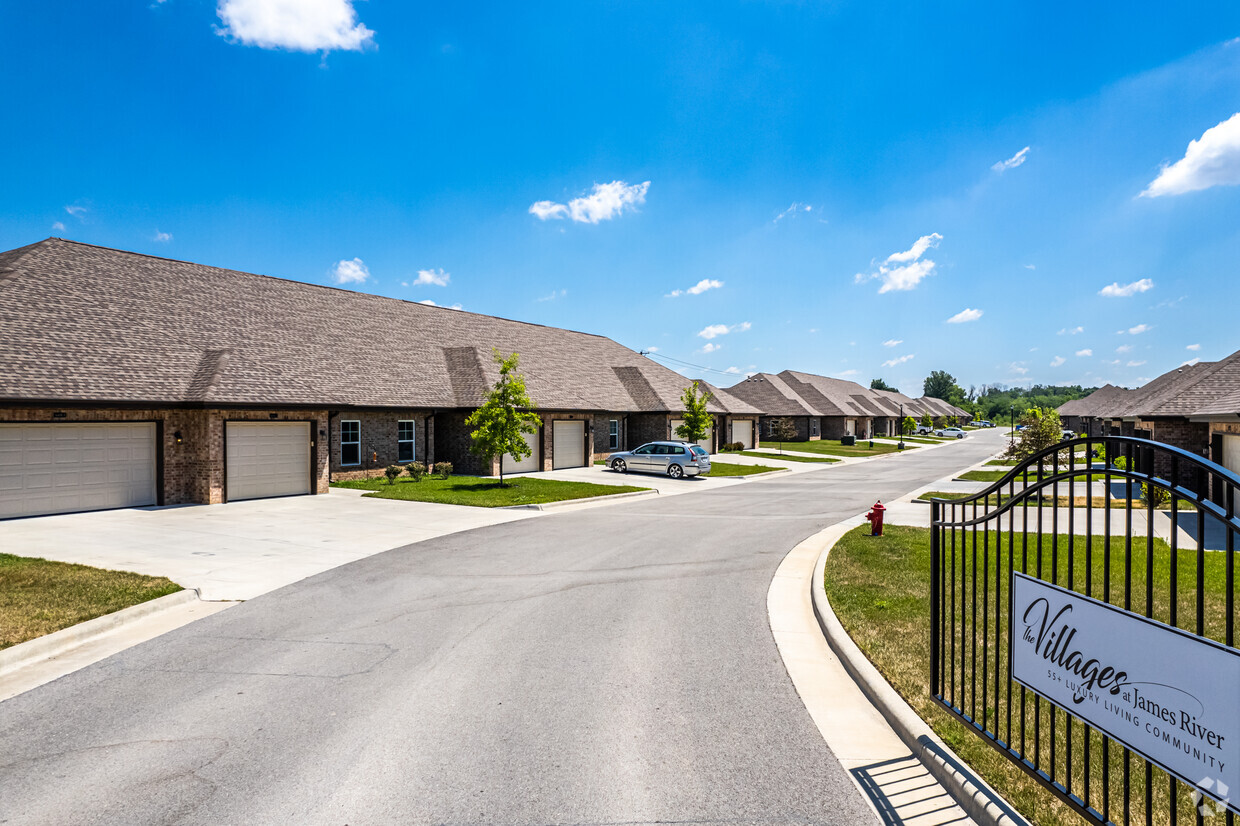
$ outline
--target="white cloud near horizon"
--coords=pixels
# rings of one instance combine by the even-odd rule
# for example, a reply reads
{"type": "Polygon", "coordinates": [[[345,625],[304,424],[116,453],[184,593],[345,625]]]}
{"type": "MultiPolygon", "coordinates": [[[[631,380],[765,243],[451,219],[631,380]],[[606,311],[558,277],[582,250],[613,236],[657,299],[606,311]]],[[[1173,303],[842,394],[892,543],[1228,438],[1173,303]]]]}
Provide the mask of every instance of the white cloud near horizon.
{"type": "Polygon", "coordinates": [[[1026,146],[1011,157],[1006,160],[998,162],[992,165],[992,170],[1000,173],[1013,168],[1021,166],[1027,159],[1027,154],[1030,150],[1030,146],[1026,146]]]}
{"type": "Polygon", "coordinates": [[[1201,344],[1197,343],[1198,344],[1191,344],[1186,346],[1186,349],[1193,351],[1199,351],[1201,348],[1201,344]]]}
{"type": "Polygon", "coordinates": [[[1116,348],[1116,353],[1126,353],[1132,351],[1132,345],[1121,345],[1116,348]]]}
{"type": "Polygon", "coordinates": [[[417,301],[416,303],[427,306],[441,307],[446,309],[461,310],[463,306],[459,303],[451,305],[438,305],[434,300],[428,299],[417,301]]]}
{"type": "Polygon", "coordinates": [[[1083,326],[1078,326],[1074,328],[1064,328],[1058,331],[1058,335],[1074,335],[1079,334],[1084,332],[1083,326]]]}
{"type": "Polygon", "coordinates": [[[933,273],[936,265],[932,259],[922,257],[929,249],[937,247],[942,238],[938,232],[920,237],[909,250],[891,254],[879,265],[875,271],[868,274],[857,273],[854,279],[856,284],[875,279],[881,279],[882,283],[878,291],[880,295],[890,291],[906,291],[914,289],[923,279],[933,273]]]}
{"type": "Polygon", "coordinates": [[[1148,362],[1144,360],[1129,360],[1126,365],[1128,367],[1137,367],[1145,365],[1148,362]]]}
{"type": "Polygon", "coordinates": [[[1010,372],[1017,375],[1025,375],[1030,371],[1019,363],[1014,362],[1009,365],[1010,372]]]}
{"type": "Polygon", "coordinates": [[[333,277],[337,284],[360,283],[365,282],[371,274],[361,258],[355,258],[351,260],[340,260],[333,269],[333,277]]]}
{"type": "Polygon", "coordinates": [[[216,27],[217,34],[242,44],[267,49],[285,49],[304,52],[359,51],[374,44],[374,32],[358,21],[352,0],[218,0],[217,13],[222,25],[216,27]]]}
{"type": "Polygon", "coordinates": [[[664,297],[678,297],[685,294],[692,295],[699,295],[711,289],[718,289],[724,287],[724,282],[713,279],[703,279],[691,287],[684,289],[674,289],[664,297]]]}
{"type": "Polygon", "coordinates": [[[547,295],[538,298],[537,301],[542,302],[551,301],[556,299],[565,297],[567,294],[567,289],[560,289],[558,290],[553,290],[547,295]]]}
{"type": "Polygon", "coordinates": [[[750,330],[752,325],[747,321],[734,325],[730,326],[723,324],[718,324],[710,325],[697,333],[698,336],[708,340],[734,332],[744,332],[750,330]]]}
{"type": "Polygon", "coordinates": [[[1153,328],[1149,325],[1141,323],[1127,329],[1127,333],[1133,335],[1139,335],[1153,328]]]}
{"type": "Polygon", "coordinates": [[[1193,366],[1201,362],[1201,357],[1196,357],[1185,362],[1180,366],[1193,366]]]}
{"type": "Polygon", "coordinates": [[[78,205],[66,205],[64,208],[67,213],[74,217],[80,218],[82,215],[88,211],[87,207],[78,205]]]}
{"type": "Polygon", "coordinates": [[[965,323],[975,321],[981,318],[984,313],[983,310],[967,308],[947,319],[946,323],[952,324],[965,323]]]}
{"type": "Polygon", "coordinates": [[[65,224],[59,221],[57,221],[52,224],[52,230],[62,232],[66,231],[65,224]]]}
{"type": "Polygon", "coordinates": [[[907,355],[896,357],[887,361],[883,362],[882,366],[887,367],[894,367],[912,360],[915,356],[915,354],[907,354],[907,355]]]}
{"type": "Polygon", "coordinates": [[[1135,294],[1146,292],[1154,287],[1154,282],[1148,278],[1144,278],[1139,280],[1125,285],[1120,285],[1118,281],[1106,286],[1099,291],[1099,295],[1106,297],[1129,297],[1135,294]]]}
{"type": "Polygon", "coordinates": [[[152,240],[158,243],[167,243],[173,241],[173,235],[170,233],[162,232],[156,228],[155,233],[152,240]]]}
{"type": "Polygon", "coordinates": [[[708,342],[698,351],[704,354],[708,354],[716,351],[722,349],[722,345],[711,342],[708,342]]]}
{"type": "Polygon", "coordinates": [[[1206,130],[1198,139],[1190,141],[1184,157],[1172,164],[1164,166],[1156,177],[1139,196],[1152,198],[1169,195],[1178,195],[1224,185],[1240,185],[1240,112],[1206,130]]]}
{"type": "Polygon", "coordinates": [[[1088,357],[1093,355],[1092,349],[1085,348],[1087,349],[1077,350],[1075,354],[1078,357],[1088,357]]]}
{"type": "Polygon", "coordinates": [[[1059,356],[1055,356],[1050,363],[1051,368],[1062,366],[1066,361],[1065,357],[1059,356]]]}
{"type": "Polygon", "coordinates": [[[415,286],[431,285],[438,286],[447,286],[451,278],[450,274],[441,269],[424,269],[418,271],[417,276],[413,282],[415,286]]]}
{"type": "Polygon", "coordinates": [[[798,212],[811,212],[813,209],[812,205],[794,202],[788,208],[781,212],[774,218],[773,223],[777,223],[782,219],[798,212]]]}
{"type": "Polygon", "coordinates": [[[903,340],[894,339],[890,339],[883,342],[881,346],[888,347],[893,347],[897,346],[903,342],[903,340]]]}
{"type": "Polygon", "coordinates": [[[531,205],[528,211],[543,221],[554,219],[570,218],[574,222],[595,224],[615,217],[644,203],[651,181],[630,185],[623,181],[617,180],[604,184],[594,184],[592,192],[563,204],[548,200],[538,201],[531,205]]]}

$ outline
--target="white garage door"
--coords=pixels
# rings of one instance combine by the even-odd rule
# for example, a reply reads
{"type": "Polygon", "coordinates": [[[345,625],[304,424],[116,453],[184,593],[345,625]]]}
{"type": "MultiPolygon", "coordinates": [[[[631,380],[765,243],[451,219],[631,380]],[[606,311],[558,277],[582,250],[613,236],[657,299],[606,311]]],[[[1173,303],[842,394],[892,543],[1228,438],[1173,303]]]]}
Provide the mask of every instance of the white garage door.
{"type": "Polygon", "coordinates": [[[1222,463],[1226,468],[1234,473],[1240,474],[1240,436],[1230,435],[1224,435],[1223,440],[1223,456],[1222,463]]]}
{"type": "MultiPolygon", "coordinates": [[[[703,439],[698,441],[697,444],[702,447],[708,452],[712,451],[712,428],[708,427],[706,431],[706,435],[703,439]]],[[[671,439],[679,441],[680,437],[676,434],[677,428],[684,424],[683,420],[672,420],[671,425],[671,439]]]]}
{"type": "Polygon", "coordinates": [[[151,505],[157,501],[155,431],[154,423],[73,423],[69,424],[0,424],[0,518],[151,505]]]}
{"type": "Polygon", "coordinates": [[[538,471],[541,467],[541,461],[538,453],[539,433],[523,433],[527,445],[531,451],[531,455],[519,461],[515,460],[511,454],[505,454],[502,458],[502,470],[506,474],[538,471]]]}
{"type": "Polygon", "coordinates": [[[748,421],[733,421],[731,424],[731,441],[741,443],[745,449],[753,449],[753,431],[752,422],[748,421]]]}
{"type": "Polygon", "coordinates": [[[305,422],[227,422],[226,427],[226,488],[228,501],[303,494],[310,493],[310,424],[305,422]]]}
{"type": "Polygon", "coordinates": [[[586,462],[585,441],[585,421],[564,421],[553,422],[553,469],[585,466],[586,462]]]}

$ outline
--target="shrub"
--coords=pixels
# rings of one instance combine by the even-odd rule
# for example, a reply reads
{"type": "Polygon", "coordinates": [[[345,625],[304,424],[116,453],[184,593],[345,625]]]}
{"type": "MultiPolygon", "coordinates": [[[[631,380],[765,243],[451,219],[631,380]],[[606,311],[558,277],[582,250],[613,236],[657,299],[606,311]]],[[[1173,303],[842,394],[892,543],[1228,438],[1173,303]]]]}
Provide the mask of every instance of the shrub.
{"type": "Polygon", "coordinates": [[[390,486],[404,471],[403,467],[397,464],[387,465],[384,472],[390,486]]]}
{"type": "Polygon", "coordinates": [[[723,452],[737,452],[742,451],[746,448],[742,442],[730,442],[722,445],[720,450],[723,452]]]}
{"type": "Polygon", "coordinates": [[[1147,503],[1154,508],[1159,508],[1168,503],[1171,499],[1171,495],[1170,491],[1156,485],[1146,483],[1142,483],[1141,488],[1142,494],[1147,503]]]}
{"type": "Polygon", "coordinates": [[[449,462],[440,462],[433,465],[433,471],[436,476],[441,479],[447,479],[453,474],[453,465],[449,462]]]}
{"type": "Polygon", "coordinates": [[[420,481],[427,471],[426,465],[420,462],[415,461],[406,465],[405,469],[407,473],[415,482],[420,481]]]}

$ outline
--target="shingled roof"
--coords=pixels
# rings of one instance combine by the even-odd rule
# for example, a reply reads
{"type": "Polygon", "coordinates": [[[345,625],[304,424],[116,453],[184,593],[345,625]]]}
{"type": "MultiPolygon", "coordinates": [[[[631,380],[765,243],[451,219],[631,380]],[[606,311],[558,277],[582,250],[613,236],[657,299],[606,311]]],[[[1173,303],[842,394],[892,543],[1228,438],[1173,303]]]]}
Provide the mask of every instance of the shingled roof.
{"type": "Polygon", "coordinates": [[[1061,415],[1110,418],[1203,417],[1240,414],[1240,351],[1216,362],[1201,362],[1191,365],[1182,365],[1159,376],[1141,387],[1129,389],[1106,385],[1084,398],[1066,403],[1058,409],[1061,415]]]}
{"type": "Polygon", "coordinates": [[[895,391],[877,391],[847,380],[796,371],[784,371],[778,374],[758,373],[729,388],[729,392],[761,408],[769,416],[885,417],[898,416],[903,405],[905,416],[969,416],[970,414],[941,400],[929,397],[913,399],[895,391]]]}
{"type": "MultiPolygon", "coordinates": [[[[545,409],[628,412],[681,410],[679,397],[689,379],[602,336],[56,239],[47,240],[0,254],[0,400],[225,405],[294,405],[454,408],[478,406],[498,376],[491,349],[518,353],[532,399],[545,409]]],[[[712,413],[757,414],[759,409],[708,384],[712,413]]]]}

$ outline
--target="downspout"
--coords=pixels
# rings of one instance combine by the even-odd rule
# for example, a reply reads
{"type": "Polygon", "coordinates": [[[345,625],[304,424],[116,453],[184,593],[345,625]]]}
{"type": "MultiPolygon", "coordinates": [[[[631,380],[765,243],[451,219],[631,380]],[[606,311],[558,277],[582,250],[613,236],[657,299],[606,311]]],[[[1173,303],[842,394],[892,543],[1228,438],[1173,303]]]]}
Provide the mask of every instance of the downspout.
{"type": "Polygon", "coordinates": [[[332,460],[330,447],[332,430],[332,419],[340,414],[340,411],[328,410],[326,446],[329,488],[332,481],[332,460]]]}

